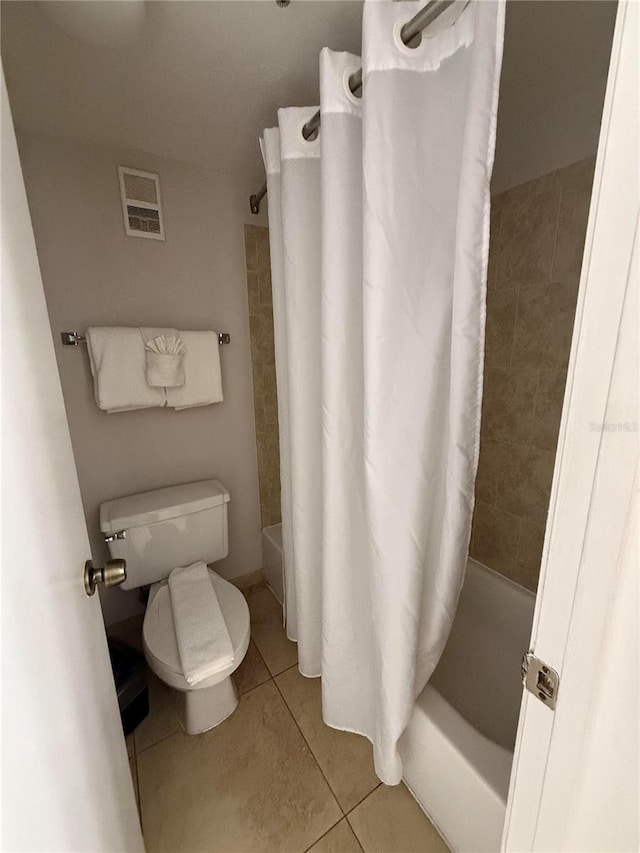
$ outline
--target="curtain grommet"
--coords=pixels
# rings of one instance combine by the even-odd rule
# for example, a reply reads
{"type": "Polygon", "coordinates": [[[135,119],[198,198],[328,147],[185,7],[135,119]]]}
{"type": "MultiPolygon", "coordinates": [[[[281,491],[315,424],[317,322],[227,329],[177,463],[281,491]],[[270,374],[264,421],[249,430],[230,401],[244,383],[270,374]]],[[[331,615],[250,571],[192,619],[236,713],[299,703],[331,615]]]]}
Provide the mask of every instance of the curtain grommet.
{"type": "Polygon", "coordinates": [[[393,27],[393,40],[398,50],[406,56],[417,56],[426,43],[435,39],[444,32],[457,26],[464,13],[470,5],[470,0],[459,0],[446,10],[433,22],[425,29],[420,32],[420,42],[413,48],[406,45],[402,39],[401,30],[408,21],[397,20],[393,27]]]}
{"type": "Polygon", "coordinates": [[[402,39],[401,31],[407,21],[405,20],[399,19],[394,23],[392,35],[396,47],[403,55],[413,57],[418,56],[426,38],[424,31],[420,33],[420,42],[413,48],[406,45],[402,39]]]}
{"type": "Polygon", "coordinates": [[[343,76],[343,85],[344,91],[349,102],[357,107],[361,108],[362,104],[362,95],[358,96],[353,93],[349,84],[350,77],[355,73],[360,70],[359,67],[354,65],[344,69],[343,76]]]}
{"type": "Polygon", "coordinates": [[[306,138],[303,131],[306,124],[310,121],[314,114],[312,114],[300,122],[299,127],[298,134],[303,149],[308,151],[311,148],[319,146],[320,129],[317,130],[314,138],[306,138]]]}

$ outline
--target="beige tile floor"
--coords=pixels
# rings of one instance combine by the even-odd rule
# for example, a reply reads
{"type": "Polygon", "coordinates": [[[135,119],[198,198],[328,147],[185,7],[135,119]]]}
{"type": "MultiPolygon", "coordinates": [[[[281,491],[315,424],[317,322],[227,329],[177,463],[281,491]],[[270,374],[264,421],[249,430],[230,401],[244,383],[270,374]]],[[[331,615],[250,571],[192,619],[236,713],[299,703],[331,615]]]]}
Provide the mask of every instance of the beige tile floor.
{"type": "Polygon", "coordinates": [[[359,736],[333,730],[322,723],[320,680],[303,678],[297,670],[296,646],[285,637],[280,606],[263,583],[245,591],[251,613],[252,639],[246,658],[234,676],[241,700],[235,713],[214,730],[194,737],[184,734],[173,711],[171,691],[150,674],[150,714],[126,741],[147,851],[193,851],[309,853],[447,853],[447,846],[403,785],[391,787],[380,784],[374,773],[370,743],[359,736]]]}

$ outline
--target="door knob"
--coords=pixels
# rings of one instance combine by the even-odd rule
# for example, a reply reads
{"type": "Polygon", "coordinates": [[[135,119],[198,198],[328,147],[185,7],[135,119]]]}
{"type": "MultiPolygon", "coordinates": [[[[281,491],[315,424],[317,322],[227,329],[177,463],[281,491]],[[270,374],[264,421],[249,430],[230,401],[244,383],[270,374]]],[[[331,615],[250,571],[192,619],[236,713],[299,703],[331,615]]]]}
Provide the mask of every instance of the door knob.
{"type": "Polygon", "coordinates": [[[122,583],[126,580],[126,561],[123,559],[112,559],[107,561],[105,567],[94,568],[91,559],[85,563],[84,574],[84,585],[87,596],[92,596],[96,589],[97,584],[102,583],[107,587],[118,585],[122,583]]]}

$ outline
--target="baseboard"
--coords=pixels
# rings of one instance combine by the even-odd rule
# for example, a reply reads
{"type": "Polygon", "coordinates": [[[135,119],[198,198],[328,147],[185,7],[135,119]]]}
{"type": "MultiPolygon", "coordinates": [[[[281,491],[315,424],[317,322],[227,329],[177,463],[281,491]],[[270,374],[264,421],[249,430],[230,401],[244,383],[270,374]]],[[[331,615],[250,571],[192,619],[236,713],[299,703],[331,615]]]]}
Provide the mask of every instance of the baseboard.
{"type": "Polygon", "coordinates": [[[231,583],[241,590],[245,590],[258,584],[264,582],[264,571],[261,569],[233,578],[227,580],[231,583]]]}

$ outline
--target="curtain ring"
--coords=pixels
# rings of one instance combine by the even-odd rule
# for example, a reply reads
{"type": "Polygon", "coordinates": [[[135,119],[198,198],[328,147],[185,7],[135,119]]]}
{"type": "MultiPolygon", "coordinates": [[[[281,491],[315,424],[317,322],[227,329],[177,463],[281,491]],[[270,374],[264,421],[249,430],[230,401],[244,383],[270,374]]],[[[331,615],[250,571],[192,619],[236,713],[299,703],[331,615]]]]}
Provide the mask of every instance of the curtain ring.
{"type": "Polygon", "coordinates": [[[350,87],[350,77],[359,70],[359,66],[352,66],[344,69],[343,76],[343,87],[346,95],[349,101],[356,106],[361,107],[362,99],[362,94],[358,96],[354,94],[350,87]]]}

